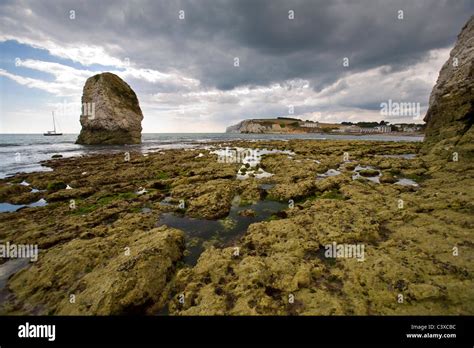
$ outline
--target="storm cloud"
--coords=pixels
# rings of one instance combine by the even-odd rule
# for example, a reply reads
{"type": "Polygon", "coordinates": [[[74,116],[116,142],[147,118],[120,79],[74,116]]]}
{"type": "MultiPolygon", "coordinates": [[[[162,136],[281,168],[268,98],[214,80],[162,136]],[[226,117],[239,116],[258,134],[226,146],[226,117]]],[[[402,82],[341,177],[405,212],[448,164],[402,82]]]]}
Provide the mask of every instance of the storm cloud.
{"type": "MultiPolygon", "coordinates": [[[[368,118],[375,118],[380,102],[390,99],[407,100],[421,103],[424,109],[439,70],[463,25],[474,12],[474,2],[429,0],[411,1],[349,1],[207,0],[171,1],[43,1],[3,1],[0,7],[2,26],[0,41],[15,40],[20,43],[47,50],[51,54],[81,64],[76,69],[88,71],[88,67],[102,66],[107,70],[122,72],[143,97],[145,107],[151,112],[162,112],[177,118],[183,117],[183,110],[190,110],[190,114],[211,120],[217,128],[244,118],[286,115],[288,104],[295,105],[299,115],[336,120],[353,118],[355,114],[368,118]]],[[[5,68],[3,76],[14,78],[5,68]]]]}

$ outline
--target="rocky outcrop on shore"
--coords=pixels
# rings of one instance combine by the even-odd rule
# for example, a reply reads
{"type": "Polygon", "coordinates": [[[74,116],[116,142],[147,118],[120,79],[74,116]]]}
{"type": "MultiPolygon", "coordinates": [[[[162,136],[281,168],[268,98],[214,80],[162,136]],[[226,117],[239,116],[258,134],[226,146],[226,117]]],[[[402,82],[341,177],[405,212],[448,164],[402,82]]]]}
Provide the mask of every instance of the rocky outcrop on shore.
{"type": "Polygon", "coordinates": [[[126,82],[116,75],[111,73],[103,73],[91,77],[87,80],[83,90],[82,102],[83,110],[80,120],[82,127],[80,134],[76,142],[79,144],[91,145],[100,144],[134,144],[141,143],[141,133],[142,129],[141,124],[143,117],[136,94],[126,82]]]}
{"type": "Polygon", "coordinates": [[[244,121],[242,121],[234,125],[228,126],[226,129],[226,133],[240,133],[240,129],[242,124],[244,121]]]}
{"type": "Polygon", "coordinates": [[[472,16],[462,29],[448,59],[442,67],[436,84],[431,93],[428,110],[424,119],[427,123],[425,142],[425,151],[438,156],[451,157],[454,151],[460,156],[474,159],[474,37],[474,16],[472,16]]]}

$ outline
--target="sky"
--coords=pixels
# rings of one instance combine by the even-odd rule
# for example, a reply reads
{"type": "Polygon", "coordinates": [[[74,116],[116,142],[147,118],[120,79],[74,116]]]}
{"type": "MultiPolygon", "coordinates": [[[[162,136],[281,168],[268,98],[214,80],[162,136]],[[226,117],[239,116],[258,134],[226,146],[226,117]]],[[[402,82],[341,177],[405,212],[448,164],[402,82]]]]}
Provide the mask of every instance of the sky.
{"type": "Polygon", "coordinates": [[[250,118],[294,117],[321,122],[364,121],[387,121],[393,123],[421,123],[427,108],[430,93],[462,27],[474,13],[474,0],[445,1],[441,0],[337,0],[333,1],[299,0],[236,0],[138,1],[0,0],[0,133],[40,133],[52,129],[51,112],[55,112],[59,130],[65,133],[79,133],[82,89],[88,77],[107,71],[115,73],[128,83],[137,94],[144,117],[142,124],[144,133],[221,132],[228,126],[250,118]],[[421,109],[419,114],[401,116],[381,114],[381,104],[390,101],[397,103],[417,103],[421,109]]]}

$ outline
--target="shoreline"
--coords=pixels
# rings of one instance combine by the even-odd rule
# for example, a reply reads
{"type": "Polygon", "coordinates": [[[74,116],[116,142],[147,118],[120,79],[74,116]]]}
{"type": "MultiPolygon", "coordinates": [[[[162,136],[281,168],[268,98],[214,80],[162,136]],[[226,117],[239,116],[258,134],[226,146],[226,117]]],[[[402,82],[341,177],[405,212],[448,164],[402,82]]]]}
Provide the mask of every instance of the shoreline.
{"type": "Polygon", "coordinates": [[[4,136],[0,141],[0,163],[0,178],[12,175],[17,172],[28,172],[45,170],[41,167],[41,162],[49,160],[53,155],[60,155],[64,157],[75,157],[91,153],[111,153],[123,151],[140,151],[144,153],[170,148],[203,147],[214,142],[235,141],[249,141],[253,142],[275,140],[292,140],[299,139],[326,140],[330,139],[339,140],[368,140],[377,142],[382,141],[422,141],[423,138],[412,137],[380,136],[365,137],[361,136],[337,135],[324,136],[316,134],[312,135],[256,134],[201,133],[177,133],[157,134],[147,133],[142,136],[142,143],[133,145],[104,145],[100,146],[90,145],[79,145],[74,143],[77,135],[73,134],[65,135],[51,139],[40,134],[32,135],[14,135],[4,136]]]}

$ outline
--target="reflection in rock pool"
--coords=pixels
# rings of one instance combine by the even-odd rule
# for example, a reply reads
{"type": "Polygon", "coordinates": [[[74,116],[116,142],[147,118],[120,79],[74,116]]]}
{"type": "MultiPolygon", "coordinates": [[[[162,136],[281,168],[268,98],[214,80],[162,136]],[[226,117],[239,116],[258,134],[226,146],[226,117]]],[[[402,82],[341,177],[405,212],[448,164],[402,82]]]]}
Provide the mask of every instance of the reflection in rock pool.
{"type": "Polygon", "coordinates": [[[3,303],[7,297],[9,293],[6,287],[7,282],[10,276],[16,273],[22,269],[27,267],[30,263],[30,259],[24,258],[17,259],[11,259],[0,265],[0,303],[3,303]]]}
{"type": "Polygon", "coordinates": [[[27,205],[19,205],[7,203],[0,203],[0,213],[9,212],[14,212],[22,208],[29,207],[40,207],[45,206],[47,205],[47,201],[45,199],[41,198],[41,199],[35,202],[31,203],[27,205]]]}
{"type": "Polygon", "coordinates": [[[186,235],[187,254],[184,260],[185,264],[195,265],[200,255],[204,250],[207,245],[225,246],[236,240],[244,234],[250,224],[268,219],[271,215],[287,208],[286,204],[274,201],[264,200],[251,205],[241,206],[234,205],[229,214],[225,219],[217,220],[210,220],[194,218],[173,213],[165,213],[160,216],[157,226],[165,225],[182,230],[186,235]],[[255,217],[245,213],[241,215],[241,212],[251,210],[255,212],[255,217]]]}

